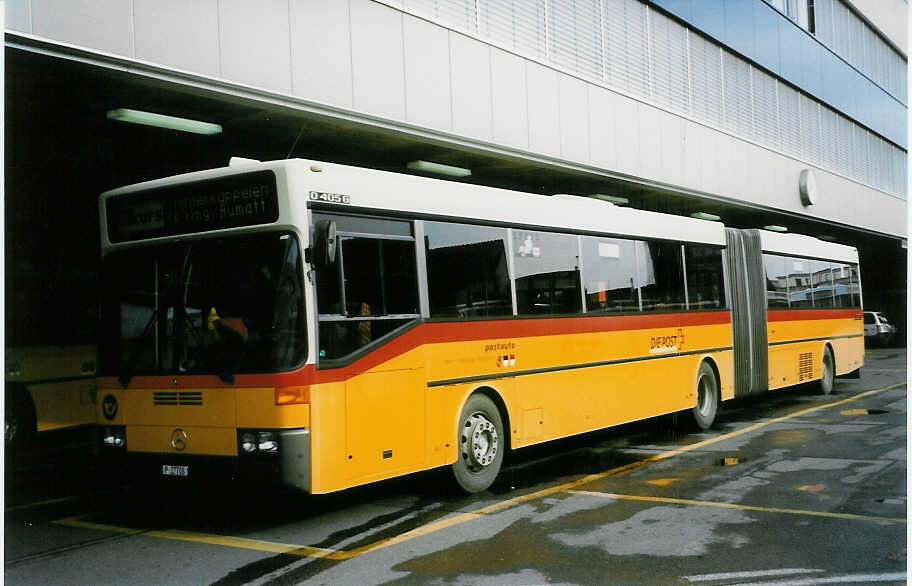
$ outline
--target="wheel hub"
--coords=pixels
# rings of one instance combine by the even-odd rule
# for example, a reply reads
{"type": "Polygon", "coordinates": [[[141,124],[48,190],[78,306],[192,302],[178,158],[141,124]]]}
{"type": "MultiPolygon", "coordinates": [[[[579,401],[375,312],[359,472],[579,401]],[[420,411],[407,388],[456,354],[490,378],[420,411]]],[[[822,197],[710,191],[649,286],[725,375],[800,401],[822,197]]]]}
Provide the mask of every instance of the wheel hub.
{"type": "Polygon", "coordinates": [[[703,415],[707,415],[710,409],[709,385],[704,375],[700,379],[698,386],[698,399],[697,403],[699,412],[703,415]]]}
{"type": "Polygon", "coordinates": [[[474,413],[467,420],[462,433],[462,455],[471,470],[478,471],[490,465],[495,459],[499,446],[499,437],[495,426],[483,413],[474,413]]]}

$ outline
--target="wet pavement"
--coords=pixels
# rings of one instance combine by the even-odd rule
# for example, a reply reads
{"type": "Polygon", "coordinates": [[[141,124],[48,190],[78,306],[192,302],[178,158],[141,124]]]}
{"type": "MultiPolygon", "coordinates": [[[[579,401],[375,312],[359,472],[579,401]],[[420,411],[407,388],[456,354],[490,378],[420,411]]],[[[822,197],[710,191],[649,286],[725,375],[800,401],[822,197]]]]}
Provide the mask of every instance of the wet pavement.
{"type": "Polygon", "coordinates": [[[65,450],[6,467],[5,578],[7,584],[546,584],[743,584],[906,583],[906,350],[869,350],[861,379],[839,379],[832,396],[815,395],[810,388],[798,388],[724,405],[715,429],[702,433],[689,432],[669,416],[517,451],[491,490],[468,498],[455,493],[445,471],[418,474],[326,496],[310,497],[249,487],[217,486],[196,494],[182,489],[164,495],[125,486],[105,473],[90,454],[65,450]]]}

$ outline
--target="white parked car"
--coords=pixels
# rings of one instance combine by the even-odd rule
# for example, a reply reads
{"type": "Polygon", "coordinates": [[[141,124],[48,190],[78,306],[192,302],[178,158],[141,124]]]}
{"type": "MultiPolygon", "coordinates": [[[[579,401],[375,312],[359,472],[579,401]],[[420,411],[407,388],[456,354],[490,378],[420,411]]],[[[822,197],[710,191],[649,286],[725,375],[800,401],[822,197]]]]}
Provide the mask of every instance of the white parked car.
{"type": "Polygon", "coordinates": [[[896,327],[889,323],[888,319],[884,314],[874,311],[864,311],[864,333],[865,339],[881,344],[885,346],[889,345],[896,331],[896,327]]]}

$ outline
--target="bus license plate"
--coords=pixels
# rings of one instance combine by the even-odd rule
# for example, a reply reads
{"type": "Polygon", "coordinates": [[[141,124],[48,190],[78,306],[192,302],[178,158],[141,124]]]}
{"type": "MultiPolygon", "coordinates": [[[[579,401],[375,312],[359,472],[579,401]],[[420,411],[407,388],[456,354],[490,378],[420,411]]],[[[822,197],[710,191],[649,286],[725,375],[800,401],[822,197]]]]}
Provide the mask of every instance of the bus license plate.
{"type": "Polygon", "coordinates": [[[184,466],[166,465],[162,465],[162,472],[163,476],[170,476],[189,477],[189,466],[183,465],[184,466]]]}

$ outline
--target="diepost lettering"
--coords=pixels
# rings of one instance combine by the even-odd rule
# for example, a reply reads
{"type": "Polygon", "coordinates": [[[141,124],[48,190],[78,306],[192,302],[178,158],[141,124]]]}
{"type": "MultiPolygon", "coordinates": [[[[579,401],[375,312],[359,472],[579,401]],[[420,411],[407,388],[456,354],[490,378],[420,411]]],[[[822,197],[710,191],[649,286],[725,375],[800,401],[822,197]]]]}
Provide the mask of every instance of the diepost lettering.
{"type": "Polygon", "coordinates": [[[662,334],[650,337],[649,342],[649,353],[653,354],[670,352],[674,352],[678,351],[679,338],[680,330],[673,334],[662,334]]]}

